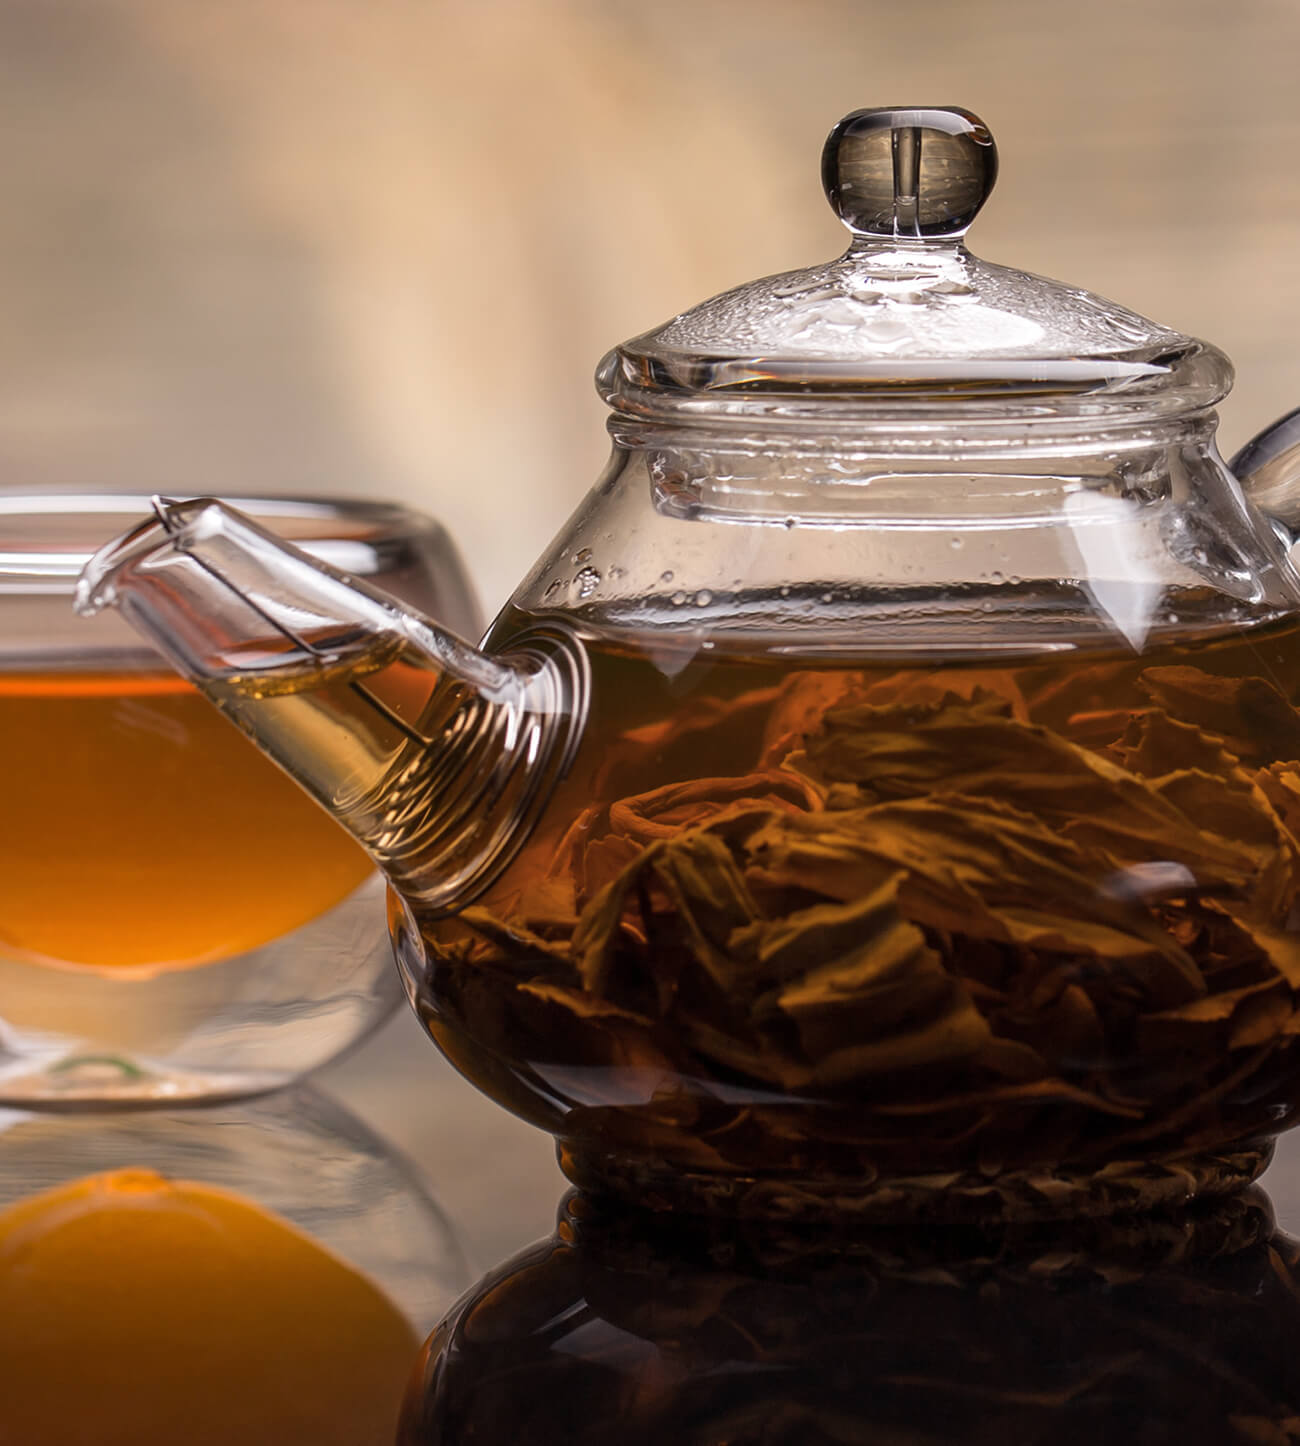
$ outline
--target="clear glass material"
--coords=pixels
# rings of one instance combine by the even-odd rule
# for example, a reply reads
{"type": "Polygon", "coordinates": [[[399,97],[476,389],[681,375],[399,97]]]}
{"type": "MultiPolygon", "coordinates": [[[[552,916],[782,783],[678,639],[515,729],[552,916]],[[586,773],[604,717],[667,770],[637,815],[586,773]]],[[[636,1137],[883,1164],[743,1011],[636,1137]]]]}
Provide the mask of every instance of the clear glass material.
{"type": "Polygon", "coordinates": [[[300,1086],[250,1102],[131,1111],[0,1111],[0,1370],[5,1383],[0,1424],[30,1446],[93,1440],[97,1446],[169,1446],[175,1442],[388,1446],[419,1343],[467,1283],[468,1271],[456,1236],[413,1168],[358,1120],[316,1089],[300,1086]]]}
{"type": "Polygon", "coordinates": [[[828,192],[855,239],[840,263],[739,288],[612,352],[600,371],[615,447],[609,468],[489,631],[482,653],[254,536],[217,503],[183,504],[103,551],[86,574],[82,605],[115,604],[361,841],[393,880],[392,929],[411,999],[434,1040],[471,1081],[560,1140],[562,1165],[585,1190],[654,1205],[760,1216],[961,1220],[1125,1211],[1240,1188],[1300,1109],[1300,587],[1285,521],[1262,513],[1218,455],[1212,406],[1231,379],[1219,352],[1074,289],[973,261],[960,239],[995,175],[987,130],[963,111],[856,112],[832,133],[824,164],[828,192]]]}
{"type": "Polygon", "coordinates": [[[822,177],[827,199],[853,238],[846,254],[828,263],[755,281],[711,299],[611,351],[597,376],[603,395],[618,412],[685,425],[704,420],[741,419],[778,429],[794,420],[933,419],[1003,418],[1026,422],[1064,416],[1134,421],[1191,412],[1217,402],[1231,385],[1232,371],[1222,352],[1079,288],[986,262],[966,249],[964,235],[991,192],[998,170],[994,139],[979,118],[959,109],[884,109],[855,111],[834,127],[823,151],[822,177]]]}
{"type": "MultiPolygon", "coordinates": [[[[0,499],[0,735],[8,761],[0,871],[0,1102],[77,1105],[108,1098],[142,1103],[238,1094],[279,1086],[350,1047],[394,1008],[402,995],[383,930],[383,884],[364,852],[306,800],[115,614],[89,621],[72,613],[72,590],[96,540],[149,508],[145,497],[7,496],[0,499]]],[[[276,532],[464,628],[475,626],[475,606],[458,558],[438,526],[403,509],[363,503],[251,499],[242,504],[276,532]]]]}

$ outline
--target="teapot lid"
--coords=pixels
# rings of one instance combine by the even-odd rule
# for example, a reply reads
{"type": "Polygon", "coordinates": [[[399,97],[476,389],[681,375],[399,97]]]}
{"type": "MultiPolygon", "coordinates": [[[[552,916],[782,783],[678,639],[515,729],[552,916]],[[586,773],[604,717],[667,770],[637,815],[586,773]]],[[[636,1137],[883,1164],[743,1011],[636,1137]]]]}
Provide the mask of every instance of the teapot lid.
{"type": "Polygon", "coordinates": [[[664,420],[869,421],[979,415],[1010,417],[1158,418],[1199,410],[1220,401],[1232,384],[1232,366],[1216,347],[1155,323],[1090,292],[984,261],[967,251],[963,238],[997,179],[997,151],[990,131],[978,117],[960,108],[884,108],[854,111],[833,128],[823,151],[822,176],[827,198],[853,237],[846,254],[828,263],[763,279],[721,294],[611,351],[601,364],[596,382],[607,403],[626,417],[664,420]]]}

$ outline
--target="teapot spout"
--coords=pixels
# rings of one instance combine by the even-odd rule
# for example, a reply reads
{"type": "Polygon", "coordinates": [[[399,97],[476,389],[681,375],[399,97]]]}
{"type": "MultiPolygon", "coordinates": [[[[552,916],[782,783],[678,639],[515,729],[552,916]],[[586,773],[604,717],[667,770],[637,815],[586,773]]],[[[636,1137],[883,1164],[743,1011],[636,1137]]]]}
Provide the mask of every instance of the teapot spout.
{"type": "Polygon", "coordinates": [[[74,605],[85,615],[113,605],[196,687],[360,842],[406,901],[423,912],[460,907],[489,883],[519,847],[572,758],[586,715],[586,656],[577,640],[558,630],[539,631],[506,656],[490,657],[385,594],[313,559],[218,500],[154,501],[156,517],[100,550],[84,568],[74,605]]]}
{"type": "Polygon", "coordinates": [[[1271,424],[1242,447],[1228,464],[1249,499],[1275,526],[1288,550],[1300,539],[1300,407],[1271,424]]]}

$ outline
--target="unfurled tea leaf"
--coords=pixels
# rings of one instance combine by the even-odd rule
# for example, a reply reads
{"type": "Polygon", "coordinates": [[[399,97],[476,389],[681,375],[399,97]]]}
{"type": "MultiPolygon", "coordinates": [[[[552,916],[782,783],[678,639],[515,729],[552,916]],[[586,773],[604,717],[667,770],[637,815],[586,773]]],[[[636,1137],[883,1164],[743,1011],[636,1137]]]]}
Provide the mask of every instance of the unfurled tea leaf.
{"type": "Polygon", "coordinates": [[[713,819],[725,808],[740,801],[748,806],[767,804],[800,812],[816,805],[819,798],[806,779],[775,769],[728,779],[700,779],[671,785],[613,803],[608,810],[608,827],[610,834],[641,844],[672,837],[691,825],[713,819]]]}
{"type": "Polygon", "coordinates": [[[1281,760],[1291,761],[1300,758],[1300,714],[1271,681],[1255,676],[1236,678],[1218,676],[1190,666],[1146,667],[1139,683],[1158,704],[1183,723],[1190,724],[1222,739],[1226,747],[1243,761],[1266,764],[1281,760]]]}
{"type": "Polygon", "coordinates": [[[937,1059],[973,1053],[990,1038],[990,1031],[963,988],[944,969],[920,930],[903,920],[897,904],[901,875],[895,875],[868,897],[847,905],[822,905],[796,913],[775,924],[763,924],[757,950],[759,963],[790,982],[778,988],[770,1003],[795,1023],[804,1052],[811,1060],[836,1055],[835,1071],[917,1067],[937,1059]],[[882,1035],[889,1035],[890,1049],[879,1048],[882,1035]]]}
{"type": "Polygon", "coordinates": [[[596,997],[589,992],[546,981],[530,980],[518,985],[521,992],[544,1002],[559,1005],[581,1019],[597,1021],[616,1021],[645,1026],[653,1022],[649,1017],[621,1007],[607,1000],[596,997]]]}
{"type": "MultiPolygon", "coordinates": [[[[831,710],[821,731],[807,740],[807,755],[814,779],[856,784],[869,795],[887,799],[953,794],[1012,806],[1053,830],[1113,854],[1117,860],[1157,857],[1181,863],[1192,870],[1201,888],[1241,888],[1257,871],[1260,859],[1229,836],[1202,831],[1152,784],[1043,728],[1014,720],[999,699],[981,695],[968,705],[949,699],[937,705],[907,709],[853,708],[831,710]]],[[[1260,796],[1260,803],[1267,827],[1268,808],[1260,796]]]]}
{"type": "Polygon", "coordinates": [[[566,944],[547,940],[519,922],[502,920],[487,910],[470,906],[463,910],[459,917],[460,922],[496,946],[512,954],[536,955],[567,963],[571,953],[566,944]]]}
{"type": "Polygon", "coordinates": [[[1126,769],[1143,777],[1160,777],[1179,770],[1195,770],[1217,777],[1250,782],[1236,755],[1225,748],[1222,737],[1206,732],[1190,723],[1182,722],[1159,709],[1149,708],[1128,716],[1129,720],[1122,739],[1109,750],[1126,769]]]}
{"type": "Polygon", "coordinates": [[[801,909],[774,920],[764,919],[734,932],[730,946],[758,959],[766,976],[782,981],[801,977],[813,969],[840,965],[862,953],[864,945],[871,946],[871,967],[882,980],[899,971],[900,962],[926,945],[922,933],[909,925],[903,925],[897,904],[898,889],[905,875],[882,867],[878,887],[848,904],[823,903],[801,909]],[[907,935],[896,947],[888,947],[887,940],[901,924],[907,935]]]}
{"type": "Polygon", "coordinates": [[[1300,840],[1300,772],[1294,763],[1276,762],[1254,773],[1254,782],[1267,799],[1293,840],[1300,840]]]}
{"type": "Polygon", "coordinates": [[[1274,990],[1251,996],[1243,1000],[1233,1015],[1229,1043],[1230,1049],[1252,1048],[1276,1040],[1286,1029],[1296,1014],[1294,1002],[1284,991],[1274,990]]]}
{"type": "Polygon", "coordinates": [[[937,1016],[912,1028],[904,1026],[880,1039],[831,1049],[819,1055],[809,1069],[807,1085],[819,1088],[841,1085],[870,1076],[900,1071],[914,1071],[930,1065],[959,1061],[976,1053],[991,1035],[988,1026],[954,982],[950,980],[950,997],[937,1016]]]}
{"type": "Polygon", "coordinates": [[[988,938],[1055,953],[1082,954],[1126,965],[1158,1001],[1172,1003],[1204,991],[1204,983],[1193,961],[1145,909],[1111,896],[1099,887],[1113,870],[1108,858],[1091,855],[1017,810],[985,801],[943,797],[882,805],[856,812],[774,819],[751,839],[754,885],[796,885],[847,901],[859,897],[884,864],[905,872],[900,898],[904,914],[915,923],[974,938],[988,938]]]}
{"type": "Polygon", "coordinates": [[[663,847],[662,842],[648,847],[592,899],[580,916],[572,940],[573,955],[585,988],[599,996],[604,995],[611,952],[618,934],[628,894],[641,870],[663,847]]]}
{"type": "Polygon", "coordinates": [[[757,910],[738,865],[724,842],[704,829],[683,831],[677,838],[664,844],[651,865],[657,878],[665,886],[678,921],[684,928],[694,956],[725,993],[740,989],[746,965],[727,948],[731,935],[753,921],[757,910]]]}
{"type": "Polygon", "coordinates": [[[1269,963],[1293,990],[1300,992],[1300,934],[1293,929],[1249,920],[1224,910],[1225,918],[1266,957],[1269,963]]]}

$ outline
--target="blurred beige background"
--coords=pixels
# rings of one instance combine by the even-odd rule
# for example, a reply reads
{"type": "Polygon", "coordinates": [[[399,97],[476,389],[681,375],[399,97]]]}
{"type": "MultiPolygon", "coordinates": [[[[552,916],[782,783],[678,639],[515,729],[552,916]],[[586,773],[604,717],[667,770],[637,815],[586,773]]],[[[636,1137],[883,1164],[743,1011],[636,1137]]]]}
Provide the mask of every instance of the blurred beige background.
{"type": "MultiPolygon", "coordinates": [[[[1300,4],[1295,0],[981,0],[104,0],[0,0],[0,486],[352,492],[403,498],[439,515],[459,541],[491,614],[593,479],[606,447],[590,372],[606,347],[729,285],[842,250],[842,233],[819,193],[818,158],[825,132],[844,111],[873,103],[961,103],[981,113],[999,139],[1003,178],[971,241],[987,257],[1074,281],[1223,346],[1237,362],[1240,388],[1224,409],[1224,452],[1300,399],[1300,4]]],[[[547,1227],[558,1186],[548,1144],[462,1087],[404,1017],[329,1078],[336,1089],[425,1163],[481,1265],[547,1227]]]]}

